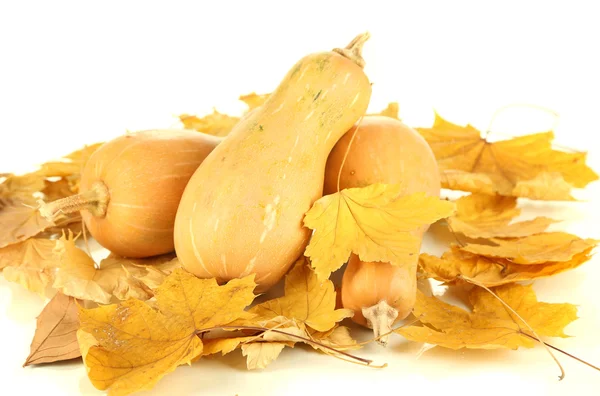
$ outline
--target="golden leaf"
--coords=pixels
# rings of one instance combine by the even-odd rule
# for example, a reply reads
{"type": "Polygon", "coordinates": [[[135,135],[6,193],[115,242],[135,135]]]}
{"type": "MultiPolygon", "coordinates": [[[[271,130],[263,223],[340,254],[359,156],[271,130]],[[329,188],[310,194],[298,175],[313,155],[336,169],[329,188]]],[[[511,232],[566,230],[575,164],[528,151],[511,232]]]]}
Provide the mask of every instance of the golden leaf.
{"type": "Polygon", "coordinates": [[[54,273],[58,265],[53,252],[57,242],[52,240],[32,238],[20,243],[11,245],[0,249],[0,270],[3,269],[3,274],[6,280],[17,283],[31,291],[44,295],[47,286],[52,284],[54,280],[54,273]]]}
{"type": "Polygon", "coordinates": [[[596,246],[600,241],[592,239],[582,239],[577,236],[563,232],[550,232],[519,238],[504,239],[494,238],[488,239],[496,246],[484,245],[472,243],[466,244],[461,250],[472,253],[490,257],[495,257],[509,259],[512,263],[519,264],[537,264],[552,261],[558,262],[571,260],[577,254],[585,251],[596,246]]]}
{"type": "Polygon", "coordinates": [[[432,148],[437,159],[442,176],[443,187],[467,191],[510,196],[517,196],[548,200],[571,200],[570,188],[566,189],[567,184],[580,189],[598,179],[598,175],[586,165],[586,153],[577,152],[571,153],[552,149],[552,141],[554,137],[552,132],[539,133],[491,143],[481,136],[481,132],[470,125],[464,127],[448,122],[436,113],[434,124],[431,128],[417,128],[432,148]]]}
{"type": "Polygon", "coordinates": [[[531,280],[557,274],[577,267],[590,259],[591,248],[575,255],[571,260],[559,262],[550,262],[528,265],[516,264],[504,259],[492,259],[462,251],[457,247],[452,247],[450,251],[444,253],[441,258],[425,254],[421,254],[419,263],[422,270],[427,276],[446,283],[460,283],[466,278],[488,287],[497,286],[509,283],[531,280]]]}
{"type": "Polygon", "coordinates": [[[261,94],[259,95],[253,92],[252,93],[245,95],[239,96],[239,100],[243,101],[248,107],[248,111],[252,110],[263,105],[265,101],[269,98],[270,94],[261,94]]]}
{"type": "Polygon", "coordinates": [[[332,281],[326,280],[321,282],[306,263],[304,257],[296,262],[293,269],[285,277],[285,296],[267,301],[252,308],[249,312],[257,316],[251,320],[255,323],[263,321],[268,321],[280,316],[301,322],[313,329],[319,331],[326,331],[331,329],[340,321],[347,317],[352,316],[352,311],[345,309],[335,309],[336,295],[332,281]]]}
{"type": "Polygon", "coordinates": [[[245,343],[251,340],[255,340],[257,336],[247,336],[245,337],[222,338],[204,339],[203,342],[204,346],[202,356],[210,355],[215,354],[220,352],[222,356],[223,356],[237,349],[240,345],[245,343]]]}
{"type": "Polygon", "coordinates": [[[19,200],[5,200],[0,202],[0,248],[23,241],[34,236],[55,224],[43,218],[37,209],[37,205],[34,200],[23,201],[19,200]]]}
{"type": "Polygon", "coordinates": [[[227,115],[219,112],[215,109],[213,109],[213,113],[201,118],[193,115],[183,114],[179,116],[180,120],[186,129],[192,129],[204,133],[217,136],[226,136],[237,123],[239,122],[240,118],[227,115]]]}
{"type": "Polygon", "coordinates": [[[25,362],[24,366],[47,363],[72,359],[81,356],[76,334],[79,327],[78,310],[74,299],[61,293],[57,293],[44,308],[38,317],[36,330],[30,348],[30,353],[25,362]]]}
{"type": "Polygon", "coordinates": [[[89,378],[95,387],[102,390],[107,389],[114,395],[122,395],[152,388],[157,381],[180,365],[189,364],[202,353],[202,342],[196,333],[209,328],[228,325],[231,321],[248,316],[244,309],[255,298],[252,292],[255,287],[253,276],[233,280],[223,286],[218,286],[214,280],[201,280],[181,269],[176,269],[156,291],[157,310],[138,300],[131,299],[116,305],[108,305],[93,309],[80,309],[81,330],[94,338],[87,337],[81,348],[89,378]],[[89,346],[95,340],[96,345],[89,346]]]}
{"type": "Polygon", "coordinates": [[[416,260],[420,249],[421,239],[417,232],[422,226],[430,224],[453,213],[455,204],[423,193],[403,195],[401,185],[374,184],[366,187],[345,189],[337,193],[325,196],[318,200],[306,214],[303,225],[315,231],[306,250],[305,255],[311,258],[312,265],[320,279],[327,279],[331,273],[340,268],[348,259],[351,252],[357,254],[362,261],[385,261],[395,265],[401,265],[416,260]]]}
{"type": "MultiPolygon", "coordinates": [[[[443,302],[435,297],[426,297],[419,291],[413,314],[426,326],[410,326],[398,329],[397,332],[410,340],[432,344],[452,349],[468,348],[475,349],[494,349],[501,348],[516,349],[520,347],[532,348],[537,343],[526,326],[512,314],[495,298],[484,289],[474,288],[468,296],[473,308],[471,313],[461,308],[443,302]]],[[[492,289],[496,294],[511,307],[541,336],[565,337],[563,329],[577,318],[577,308],[570,304],[553,304],[538,302],[531,286],[511,284],[492,289]]]]}
{"type": "Polygon", "coordinates": [[[447,220],[453,232],[459,232],[469,237],[476,238],[505,237],[522,237],[544,232],[548,226],[556,221],[546,217],[538,217],[534,219],[510,224],[512,220],[521,214],[517,206],[517,198],[482,194],[471,194],[456,200],[456,206],[457,210],[455,215],[448,218],[447,220]]]}
{"type": "Polygon", "coordinates": [[[34,173],[30,173],[22,176],[17,176],[10,174],[3,176],[6,179],[0,183],[0,203],[4,200],[12,200],[32,202],[33,194],[42,190],[45,186],[45,179],[34,173]]]}
{"type": "Polygon", "coordinates": [[[247,367],[249,370],[256,369],[262,369],[264,368],[278,357],[281,352],[286,345],[285,343],[277,342],[254,342],[256,343],[244,344],[241,347],[243,356],[247,356],[247,367]]]}

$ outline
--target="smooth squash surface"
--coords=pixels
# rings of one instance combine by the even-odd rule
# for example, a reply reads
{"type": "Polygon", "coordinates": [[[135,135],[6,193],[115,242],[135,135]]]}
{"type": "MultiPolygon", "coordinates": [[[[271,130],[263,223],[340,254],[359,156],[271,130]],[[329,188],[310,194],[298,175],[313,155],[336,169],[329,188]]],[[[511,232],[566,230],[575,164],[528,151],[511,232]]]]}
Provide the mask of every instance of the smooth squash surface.
{"type": "Polygon", "coordinates": [[[322,194],[325,163],[329,153],[336,142],[366,111],[371,96],[371,85],[360,65],[340,53],[332,51],[308,55],[295,64],[267,101],[242,120],[200,166],[185,189],[177,214],[175,226],[175,246],[178,257],[186,269],[202,278],[216,277],[220,282],[256,273],[257,291],[264,291],[278,281],[302,253],[310,236],[310,231],[302,226],[302,220],[305,213],[322,194]]]}
{"type": "Polygon", "coordinates": [[[45,209],[52,215],[59,211],[80,211],[85,223],[91,234],[102,246],[119,255],[129,257],[147,257],[174,251],[173,231],[176,211],[186,184],[200,164],[222,139],[188,130],[171,129],[145,131],[124,135],[102,145],[89,159],[82,173],[79,195],[47,204],[45,209]]]}

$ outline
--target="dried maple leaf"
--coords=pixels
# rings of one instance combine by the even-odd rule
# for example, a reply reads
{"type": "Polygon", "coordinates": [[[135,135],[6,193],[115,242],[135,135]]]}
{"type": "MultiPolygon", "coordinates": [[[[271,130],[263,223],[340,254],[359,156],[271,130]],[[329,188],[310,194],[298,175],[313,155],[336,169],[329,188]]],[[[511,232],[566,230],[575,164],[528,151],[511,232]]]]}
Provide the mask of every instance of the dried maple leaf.
{"type": "Polygon", "coordinates": [[[598,175],[586,165],[586,153],[569,153],[552,149],[553,132],[549,132],[534,134],[491,143],[481,136],[481,132],[470,125],[464,127],[448,122],[436,113],[434,124],[431,128],[417,128],[432,148],[437,159],[441,173],[443,187],[466,191],[524,197],[543,200],[571,200],[570,187],[581,188],[598,179],[598,175]]]}
{"type": "Polygon", "coordinates": [[[44,308],[37,319],[37,327],[30,348],[30,353],[25,362],[24,366],[47,363],[72,359],[81,356],[76,334],[79,327],[78,309],[74,299],[61,293],[57,293],[44,308]]]}
{"type": "Polygon", "coordinates": [[[325,196],[318,200],[306,214],[303,225],[315,231],[306,250],[305,255],[311,258],[312,265],[320,279],[327,279],[331,273],[340,268],[348,259],[352,251],[364,261],[385,261],[397,265],[416,259],[420,249],[421,239],[417,232],[422,226],[430,224],[453,213],[455,204],[423,193],[404,195],[402,185],[374,184],[366,187],[345,189],[337,193],[325,196]]]}
{"type": "Polygon", "coordinates": [[[57,264],[53,251],[56,245],[56,241],[54,240],[31,238],[20,243],[11,245],[0,249],[0,270],[3,270],[3,275],[6,280],[17,283],[31,291],[44,295],[47,286],[53,284],[57,264]]]}
{"type": "Polygon", "coordinates": [[[55,224],[42,217],[39,212],[36,204],[34,200],[27,200],[27,201],[7,199],[0,202],[0,248],[23,241],[38,234],[48,228],[55,224]]]}
{"type": "Polygon", "coordinates": [[[530,220],[512,223],[513,219],[520,215],[520,211],[517,207],[517,198],[496,195],[478,194],[474,193],[456,200],[456,213],[447,219],[452,231],[461,233],[472,238],[511,237],[522,237],[544,232],[549,225],[558,221],[545,217],[540,217],[530,220]]]}
{"type": "Polygon", "coordinates": [[[145,301],[154,295],[151,289],[158,286],[174,268],[178,268],[178,262],[172,263],[172,256],[168,255],[142,260],[125,259],[112,255],[101,261],[98,267],[88,254],[76,246],[72,234],[58,239],[55,251],[58,269],[54,280],[53,287],[68,295],[81,299],[106,304],[111,302],[113,296],[121,300],[132,298],[145,301]],[[156,264],[157,268],[152,268],[152,264],[156,264]],[[145,262],[149,265],[140,264],[145,262]]]}
{"type": "Polygon", "coordinates": [[[189,364],[202,353],[202,342],[196,333],[212,327],[225,326],[237,319],[249,316],[244,310],[254,299],[253,290],[255,286],[253,275],[240,279],[235,279],[222,286],[218,285],[214,279],[199,279],[181,269],[176,269],[156,291],[156,310],[140,300],[131,299],[117,305],[108,305],[93,309],[80,309],[81,331],[90,335],[77,334],[82,341],[81,348],[89,378],[95,387],[102,390],[109,389],[112,395],[122,395],[152,388],[163,376],[183,364],[189,364]]]}
{"type": "Polygon", "coordinates": [[[192,129],[200,132],[217,136],[226,136],[237,123],[239,122],[240,118],[221,113],[214,109],[212,113],[201,118],[193,115],[183,114],[179,116],[180,120],[186,129],[192,129]]]}
{"type": "Polygon", "coordinates": [[[270,320],[280,316],[301,322],[313,329],[319,331],[326,331],[331,329],[340,321],[347,317],[352,316],[352,311],[345,309],[335,309],[336,297],[333,283],[329,280],[321,281],[306,263],[304,258],[300,258],[290,272],[285,276],[285,296],[267,301],[251,308],[249,312],[257,316],[251,320],[255,323],[270,320]]]}
{"type": "Polygon", "coordinates": [[[491,238],[488,240],[496,245],[494,246],[469,243],[460,248],[464,251],[489,257],[505,258],[516,264],[537,264],[552,261],[558,262],[571,260],[577,254],[585,251],[596,246],[600,241],[592,239],[582,239],[577,236],[563,232],[550,232],[548,233],[538,234],[520,238],[503,239],[497,238],[491,238]]]}
{"type": "Polygon", "coordinates": [[[463,251],[454,246],[440,258],[426,254],[421,254],[419,263],[422,271],[426,276],[449,284],[456,283],[461,283],[469,280],[488,287],[497,286],[505,284],[536,279],[553,275],[575,268],[589,260],[592,248],[583,251],[567,261],[539,263],[530,265],[516,264],[504,259],[492,259],[463,251]]]}
{"type": "Polygon", "coordinates": [[[20,200],[31,201],[34,193],[41,191],[45,186],[45,179],[36,174],[33,173],[20,176],[9,174],[5,176],[5,180],[0,183],[0,202],[4,200],[20,200]]]}
{"type": "Polygon", "coordinates": [[[248,111],[252,110],[263,105],[265,101],[269,98],[270,94],[261,94],[259,95],[253,92],[252,93],[245,95],[239,96],[239,100],[243,101],[248,107],[248,111]]]}
{"type": "MultiPolygon", "coordinates": [[[[514,316],[493,296],[483,289],[475,287],[468,296],[473,308],[471,312],[443,302],[435,297],[426,297],[420,291],[414,308],[414,314],[425,326],[410,326],[401,328],[396,331],[409,340],[433,344],[452,349],[468,348],[475,349],[492,349],[501,348],[516,349],[520,347],[532,348],[536,343],[535,338],[521,320],[514,316]]],[[[577,318],[577,308],[570,304],[553,304],[538,302],[531,285],[527,286],[511,284],[492,289],[496,294],[522,317],[540,336],[565,337],[564,328],[577,318]]]]}

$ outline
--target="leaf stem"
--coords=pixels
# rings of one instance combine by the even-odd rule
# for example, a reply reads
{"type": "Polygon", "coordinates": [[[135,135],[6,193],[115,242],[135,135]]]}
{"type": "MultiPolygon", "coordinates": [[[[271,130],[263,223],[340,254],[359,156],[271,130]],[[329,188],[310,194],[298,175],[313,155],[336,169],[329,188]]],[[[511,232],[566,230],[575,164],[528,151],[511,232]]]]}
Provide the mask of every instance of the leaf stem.
{"type": "MultiPolygon", "coordinates": [[[[545,342],[542,343],[546,345],[546,346],[561,353],[590,367],[598,371],[600,371],[600,367],[594,365],[565,351],[550,344],[545,342]]],[[[526,333],[523,332],[519,333],[534,340],[539,342],[540,341],[536,338],[526,333]]]]}
{"type": "MultiPolygon", "coordinates": [[[[545,342],[543,342],[539,336],[531,326],[511,307],[495,293],[490,289],[486,286],[470,278],[463,275],[459,275],[459,278],[461,278],[468,282],[480,287],[484,289],[501,302],[502,306],[503,305],[526,325],[528,329],[532,332],[536,340],[540,342],[558,366],[561,372],[559,376],[559,381],[565,378],[565,372],[562,366],[556,357],[545,342]]],[[[520,329],[518,333],[523,333],[520,329]]],[[[516,321],[514,322],[520,327],[516,321]]]]}
{"type": "Polygon", "coordinates": [[[298,339],[309,344],[316,345],[329,351],[335,353],[345,356],[356,361],[360,362],[365,366],[376,368],[381,368],[383,367],[372,365],[373,361],[368,359],[362,358],[343,351],[338,350],[332,347],[314,340],[294,334],[283,331],[282,330],[265,328],[256,326],[217,326],[198,331],[196,334],[199,335],[203,333],[218,330],[247,330],[261,332],[272,332],[298,339]]]}

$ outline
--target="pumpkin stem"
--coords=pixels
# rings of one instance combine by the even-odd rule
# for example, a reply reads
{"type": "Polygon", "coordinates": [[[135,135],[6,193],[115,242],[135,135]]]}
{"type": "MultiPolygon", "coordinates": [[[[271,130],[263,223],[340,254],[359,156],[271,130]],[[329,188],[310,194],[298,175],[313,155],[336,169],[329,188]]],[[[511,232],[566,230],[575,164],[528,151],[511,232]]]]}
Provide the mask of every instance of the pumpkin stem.
{"type": "Polygon", "coordinates": [[[362,49],[366,41],[370,38],[370,33],[366,32],[355,37],[344,49],[338,48],[333,49],[333,51],[338,53],[354,62],[363,69],[366,63],[362,56],[362,49]]]}
{"type": "Polygon", "coordinates": [[[363,315],[367,321],[368,326],[373,329],[374,335],[380,345],[385,346],[387,345],[389,334],[392,330],[392,326],[398,315],[398,311],[392,307],[384,300],[375,305],[367,308],[362,308],[363,315]]]}
{"type": "Polygon", "coordinates": [[[97,181],[92,184],[90,190],[76,195],[60,199],[49,203],[41,202],[39,210],[40,214],[49,221],[53,221],[58,215],[78,212],[82,210],[87,210],[97,217],[105,217],[110,197],[108,187],[101,181],[97,181]]]}

